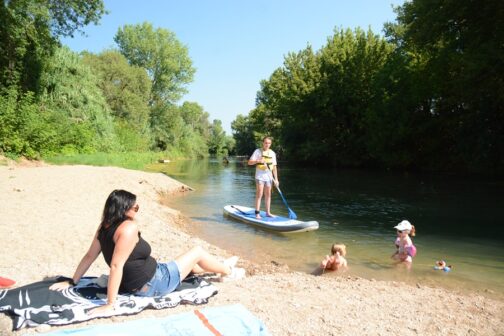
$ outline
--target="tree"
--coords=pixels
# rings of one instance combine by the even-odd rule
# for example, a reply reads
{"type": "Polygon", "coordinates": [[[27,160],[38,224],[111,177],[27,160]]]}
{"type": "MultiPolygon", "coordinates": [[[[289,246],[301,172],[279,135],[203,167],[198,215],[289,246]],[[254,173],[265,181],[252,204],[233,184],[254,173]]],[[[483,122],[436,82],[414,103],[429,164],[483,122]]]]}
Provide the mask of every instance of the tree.
{"type": "Polygon", "coordinates": [[[226,135],[225,140],[225,144],[224,148],[225,150],[223,154],[226,155],[236,155],[236,142],[232,135],[226,135]]]}
{"type": "Polygon", "coordinates": [[[202,109],[204,108],[198,104],[194,102],[189,102],[185,101],[180,108],[181,115],[183,119],[185,124],[192,129],[198,134],[206,141],[209,137],[210,124],[208,119],[210,115],[202,109]]]}
{"type": "Polygon", "coordinates": [[[469,170],[504,171],[504,117],[502,119],[504,102],[504,83],[501,75],[504,71],[504,32],[501,28],[504,21],[504,2],[497,0],[492,0],[481,2],[469,0],[424,1],[413,0],[397,8],[397,24],[387,24],[387,36],[397,42],[403,54],[412,53],[426,60],[420,76],[428,81],[425,84],[429,91],[431,118],[430,123],[435,122],[441,132],[434,135],[439,141],[437,151],[442,160],[445,169],[464,167],[469,170]]]}
{"type": "Polygon", "coordinates": [[[219,119],[215,119],[212,124],[210,128],[210,136],[208,142],[208,150],[210,154],[217,155],[227,155],[226,144],[226,136],[225,132],[222,127],[222,123],[219,119]]]}
{"type": "Polygon", "coordinates": [[[51,151],[54,146],[55,131],[46,125],[42,115],[38,113],[37,106],[34,102],[33,93],[27,93],[20,96],[18,90],[12,86],[9,90],[3,90],[0,94],[0,152],[7,153],[13,155],[23,155],[29,158],[36,158],[42,152],[51,151]]]}
{"type": "Polygon", "coordinates": [[[156,148],[162,150],[173,150],[189,157],[204,157],[208,155],[209,150],[208,145],[210,133],[208,118],[208,113],[204,111],[202,107],[196,103],[188,102],[184,102],[183,106],[169,105],[157,105],[152,108],[152,132],[154,137],[156,148]]]}
{"type": "Polygon", "coordinates": [[[95,139],[93,144],[88,145],[99,150],[108,151],[114,149],[116,142],[112,117],[106,101],[98,85],[98,79],[89,67],[84,64],[79,55],[73,52],[67,47],[58,48],[47,70],[41,80],[43,84],[43,89],[40,99],[41,108],[50,110],[70,120],[76,124],[83,123],[91,126],[94,132],[95,139]]]}
{"type": "Polygon", "coordinates": [[[366,144],[366,139],[370,132],[365,123],[367,110],[371,107],[374,94],[374,82],[393,50],[393,46],[370,30],[366,32],[360,29],[353,31],[348,30],[336,32],[333,37],[329,39],[327,45],[322,48],[320,55],[320,71],[323,76],[315,103],[319,110],[317,119],[319,126],[316,133],[320,146],[312,140],[310,149],[317,153],[317,146],[323,151],[322,159],[338,164],[348,166],[356,166],[368,163],[370,159],[366,144]]]}
{"type": "Polygon", "coordinates": [[[184,131],[182,139],[182,148],[186,153],[192,157],[207,157],[209,152],[208,144],[208,140],[210,136],[210,131],[209,114],[198,104],[194,102],[189,102],[185,101],[179,108],[180,113],[184,123],[184,131]]]}
{"type": "Polygon", "coordinates": [[[38,1],[22,0],[13,0],[0,2],[0,57],[0,87],[5,87],[13,85],[18,86],[21,90],[39,92],[40,77],[46,66],[48,61],[58,44],[58,37],[63,36],[71,36],[82,27],[90,23],[98,23],[99,19],[105,12],[102,0],[42,0],[38,1]]]}
{"type": "Polygon", "coordinates": [[[316,162],[327,162],[340,165],[362,165],[370,159],[366,144],[366,136],[369,131],[366,127],[366,111],[372,102],[374,82],[394,48],[383,39],[369,31],[365,32],[360,29],[336,32],[319,52],[313,52],[310,46],[297,53],[289,53],[285,58],[283,67],[276,69],[267,81],[261,81],[261,89],[257,95],[257,106],[249,115],[252,131],[248,134],[255,139],[260,135],[273,135],[280,153],[286,151],[286,156],[294,160],[316,162]]]}
{"type": "Polygon", "coordinates": [[[413,53],[404,53],[399,47],[392,54],[376,77],[373,86],[373,99],[366,111],[365,123],[367,131],[366,144],[370,159],[377,166],[413,169],[420,167],[427,170],[435,169],[440,167],[439,162],[447,162],[439,150],[442,139],[440,127],[437,116],[433,114],[431,109],[433,101],[429,93],[429,78],[424,75],[426,60],[421,55],[413,53]]]}
{"type": "Polygon", "coordinates": [[[235,150],[236,154],[240,155],[244,155],[252,153],[256,147],[256,142],[254,138],[253,131],[253,126],[250,120],[249,116],[238,115],[234,121],[232,121],[231,126],[235,143],[235,150]]]}
{"type": "Polygon", "coordinates": [[[99,85],[114,116],[131,122],[132,126],[138,129],[143,129],[147,126],[149,115],[148,103],[151,86],[151,82],[144,69],[136,66],[131,66],[123,55],[116,51],[112,50],[106,50],[97,55],[88,53],[84,53],[83,58],[83,62],[92,68],[95,72],[99,79],[99,85]]]}
{"type": "Polygon", "coordinates": [[[313,52],[312,48],[309,46],[297,53],[290,53],[284,58],[284,66],[274,71],[269,80],[261,82],[261,91],[257,94],[258,107],[251,112],[251,120],[255,126],[254,138],[256,143],[260,143],[263,137],[267,135],[275,138],[275,150],[280,154],[286,151],[293,153],[292,159],[301,161],[311,159],[316,155],[308,149],[310,141],[318,142],[312,131],[317,124],[317,115],[319,111],[314,100],[317,94],[321,79],[319,54],[313,52]],[[306,148],[298,147],[306,145],[306,148]]]}
{"type": "Polygon", "coordinates": [[[163,151],[176,145],[176,141],[178,140],[176,132],[173,131],[181,128],[183,124],[183,120],[176,105],[155,105],[151,107],[150,122],[150,126],[154,143],[154,148],[163,151]]]}
{"type": "Polygon", "coordinates": [[[111,50],[106,50],[97,55],[89,53],[84,53],[83,58],[83,62],[92,68],[98,79],[98,85],[104,96],[115,120],[115,129],[123,149],[129,151],[143,151],[148,150],[152,142],[149,122],[150,118],[150,110],[148,105],[151,87],[151,82],[145,70],[139,67],[130,65],[124,56],[117,51],[111,50]]]}
{"type": "Polygon", "coordinates": [[[174,33],[168,30],[161,28],[154,29],[150,23],[144,22],[143,24],[133,25],[126,25],[119,29],[114,39],[118,45],[120,51],[128,60],[132,65],[139,66],[146,69],[152,81],[151,104],[158,103],[175,103],[186,91],[184,86],[192,81],[195,70],[192,66],[192,62],[188,54],[188,50],[176,37],[174,33]]]}

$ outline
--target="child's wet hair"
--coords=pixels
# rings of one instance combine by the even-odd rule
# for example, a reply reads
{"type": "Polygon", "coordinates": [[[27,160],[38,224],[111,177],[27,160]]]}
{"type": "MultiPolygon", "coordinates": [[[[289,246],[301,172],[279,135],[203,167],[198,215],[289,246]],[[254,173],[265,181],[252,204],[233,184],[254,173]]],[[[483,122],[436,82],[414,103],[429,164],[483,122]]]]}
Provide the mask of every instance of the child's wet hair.
{"type": "Polygon", "coordinates": [[[413,225],[411,225],[411,231],[410,229],[409,234],[412,238],[413,237],[416,235],[415,230],[415,226],[413,225]]]}
{"type": "Polygon", "coordinates": [[[331,248],[331,254],[333,255],[337,253],[335,252],[339,252],[341,256],[345,256],[346,254],[346,246],[343,244],[333,244],[331,248]]]}

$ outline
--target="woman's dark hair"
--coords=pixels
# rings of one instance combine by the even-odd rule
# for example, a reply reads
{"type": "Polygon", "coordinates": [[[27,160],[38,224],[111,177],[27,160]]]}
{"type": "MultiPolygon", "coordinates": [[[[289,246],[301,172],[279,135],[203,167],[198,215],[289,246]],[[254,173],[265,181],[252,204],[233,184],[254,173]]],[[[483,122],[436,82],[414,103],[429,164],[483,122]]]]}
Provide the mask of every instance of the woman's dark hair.
{"type": "Polygon", "coordinates": [[[101,224],[101,228],[104,230],[105,226],[110,227],[115,227],[123,222],[128,219],[126,212],[133,207],[136,201],[136,195],[124,190],[114,190],[108,197],[105,204],[102,216],[101,224]]]}

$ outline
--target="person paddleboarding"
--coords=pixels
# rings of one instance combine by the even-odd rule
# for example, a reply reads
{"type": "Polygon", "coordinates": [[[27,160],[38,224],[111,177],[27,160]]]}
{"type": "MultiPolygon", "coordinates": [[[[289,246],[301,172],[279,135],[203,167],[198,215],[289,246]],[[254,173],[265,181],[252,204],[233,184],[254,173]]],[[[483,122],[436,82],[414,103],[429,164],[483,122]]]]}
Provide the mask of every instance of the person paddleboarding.
{"type": "Polygon", "coordinates": [[[268,136],[263,138],[262,147],[255,150],[248,161],[248,165],[256,165],[255,178],[256,185],[255,206],[255,212],[256,218],[261,219],[260,210],[261,201],[263,194],[265,199],[266,216],[271,217],[275,217],[271,212],[271,197],[272,183],[279,187],[279,182],[277,170],[277,164],[276,155],[274,151],[270,149],[272,142],[272,138],[268,136]]]}

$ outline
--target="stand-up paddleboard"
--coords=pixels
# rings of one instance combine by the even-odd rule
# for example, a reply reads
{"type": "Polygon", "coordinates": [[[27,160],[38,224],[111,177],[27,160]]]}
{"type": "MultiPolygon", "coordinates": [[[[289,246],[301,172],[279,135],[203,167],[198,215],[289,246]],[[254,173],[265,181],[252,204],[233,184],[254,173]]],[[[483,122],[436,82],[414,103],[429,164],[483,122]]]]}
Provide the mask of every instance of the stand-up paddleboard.
{"type": "Polygon", "coordinates": [[[274,231],[287,233],[292,232],[303,232],[316,230],[320,227],[317,221],[301,221],[279,216],[273,217],[267,217],[265,212],[261,210],[261,219],[257,219],[255,215],[255,209],[243,206],[235,205],[226,205],[224,208],[224,213],[234,218],[250,224],[274,231]]]}

